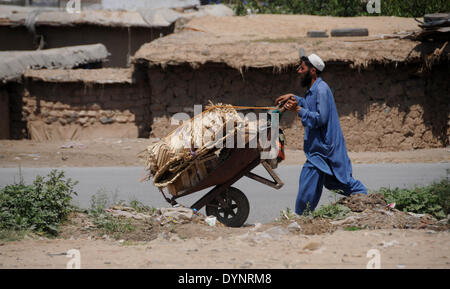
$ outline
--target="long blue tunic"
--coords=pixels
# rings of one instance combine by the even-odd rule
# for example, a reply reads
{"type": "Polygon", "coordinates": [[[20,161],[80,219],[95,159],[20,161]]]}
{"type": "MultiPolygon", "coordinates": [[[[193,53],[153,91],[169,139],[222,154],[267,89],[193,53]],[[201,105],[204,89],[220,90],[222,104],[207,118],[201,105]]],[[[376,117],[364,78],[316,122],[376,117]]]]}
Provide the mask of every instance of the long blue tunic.
{"type": "Polygon", "coordinates": [[[349,184],[352,180],[352,168],[350,160],[348,156],[345,142],[339,119],[337,110],[333,95],[327,83],[318,77],[311,87],[306,93],[304,98],[295,96],[301,108],[299,114],[305,129],[304,136],[304,151],[307,158],[313,165],[321,171],[329,175],[334,175],[342,184],[349,184]]]}

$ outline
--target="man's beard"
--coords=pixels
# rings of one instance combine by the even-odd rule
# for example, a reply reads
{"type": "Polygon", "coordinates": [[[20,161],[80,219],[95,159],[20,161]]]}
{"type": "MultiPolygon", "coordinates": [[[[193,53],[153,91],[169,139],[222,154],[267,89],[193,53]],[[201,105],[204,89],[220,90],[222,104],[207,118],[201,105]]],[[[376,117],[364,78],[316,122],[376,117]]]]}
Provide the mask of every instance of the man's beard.
{"type": "Polygon", "coordinates": [[[310,72],[310,70],[308,70],[308,71],[302,79],[301,82],[302,87],[309,87],[310,84],[312,79],[310,72]]]}

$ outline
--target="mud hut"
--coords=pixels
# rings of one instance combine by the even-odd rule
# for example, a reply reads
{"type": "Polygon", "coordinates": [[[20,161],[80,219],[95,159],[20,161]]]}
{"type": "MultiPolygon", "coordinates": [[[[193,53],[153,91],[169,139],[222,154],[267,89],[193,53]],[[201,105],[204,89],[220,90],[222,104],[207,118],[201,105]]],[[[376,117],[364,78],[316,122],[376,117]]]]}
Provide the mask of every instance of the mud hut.
{"type": "Polygon", "coordinates": [[[143,44],[173,32],[173,23],[148,23],[138,11],[114,11],[88,10],[77,13],[70,14],[65,11],[54,8],[37,8],[0,5],[0,38],[9,40],[0,42],[0,50],[33,50],[39,48],[47,49],[67,46],[103,43],[111,54],[110,60],[105,66],[112,67],[126,67],[129,63],[129,57],[143,44]]]}
{"type": "Polygon", "coordinates": [[[127,138],[148,137],[150,118],[151,114],[149,108],[150,100],[145,82],[141,81],[137,84],[136,77],[131,69],[120,69],[104,68],[85,70],[81,69],[69,70],[60,69],[50,70],[27,70],[24,75],[24,89],[17,91],[22,94],[16,95],[16,99],[20,99],[22,106],[22,126],[26,127],[27,137],[35,141],[87,139],[94,137],[115,138],[127,138]]]}
{"type": "MultiPolygon", "coordinates": [[[[184,30],[144,45],[138,50],[133,59],[136,66],[147,70],[151,94],[151,107],[153,118],[151,134],[156,137],[163,137],[170,129],[170,116],[176,112],[191,111],[194,104],[206,104],[209,100],[240,105],[270,105],[277,96],[287,93],[304,94],[304,88],[300,87],[295,71],[298,64],[300,47],[308,54],[316,53],[326,62],[326,68],[322,77],[328,83],[334,94],[348,148],[354,151],[378,151],[441,147],[449,144],[450,101],[448,80],[450,47],[443,43],[424,43],[410,39],[417,27],[417,23],[412,19],[394,17],[361,17],[347,18],[312,16],[257,15],[244,17],[207,17],[194,19],[184,26],[184,30]],[[340,37],[310,38],[306,37],[308,30],[325,30],[328,34],[332,28],[369,27],[369,37],[340,37]]],[[[302,148],[302,124],[294,114],[286,114],[281,120],[287,134],[288,148],[302,148]]]]}
{"type": "Polygon", "coordinates": [[[34,51],[0,51],[0,139],[15,138],[23,138],[27,136],[26,125],[26,121],[23,114],[23,103],[22,101],[24,88],[23,79],[23,75],[27,69],[31,68],[40,69],[67,69],[93,67],[101,67],[103,62],[108,58],[108,52],[102,44],[96,44],[92,45],[86,45],[34,51]]]}
{"type": "MultiPolygon", "coordinates": [[[[187,19],[208,15],[233,15],[232,10],[222,5],[211,5],[199,7],[195,10],[184,10],[182,6],[176,4],[177,0],[164,3],[163,8],[153,9],[156,4],[146,6],[136,11],[102,10],[83,10],[79,13],[69,13],[62,9],[47,7],[43,8],[0,5],[0,38],[9,40],[0,42],[0,50],[27,50],[56,48],[67,46],[101,43],[106,47],[111,54],[109,61],[105,65],[109,67],[128,67],[130,58],[143,44],[173,32],[177,23],[181,25],[187,19]],[[177,8],[172,10],[170,4],[177,8]]],[[[194,1],[184,2],[184,6],[194,4],[194,1]]]]}

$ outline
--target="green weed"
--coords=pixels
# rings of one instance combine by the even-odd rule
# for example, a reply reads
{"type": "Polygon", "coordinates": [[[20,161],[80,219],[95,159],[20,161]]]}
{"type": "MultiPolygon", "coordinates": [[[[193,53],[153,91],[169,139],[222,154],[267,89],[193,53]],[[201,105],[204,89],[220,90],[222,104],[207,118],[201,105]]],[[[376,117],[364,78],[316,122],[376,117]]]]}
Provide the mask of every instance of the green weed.
{"type": "Polygon", "coordinates": [[[155,213],[157,209],[158,208],[148,206],[143,204],[143,203],[135,199],[132,199],[129,204],[136,212],[141,213],[146,213],[151,215],[155,213]]]}
{"type": "Polygon", "coordinates": [[[354,226],[349,226],[345,228],[344,227],[344,231],[357,231],[365,229],[364,227],[354,226]]]}
{"type": "Polygon", "coordinates": [[[351,211],[348,207],[338,204],[328,204],[330,205],[325,205],[321,206],[318,210],[313,211],[312,214],[315,217],[325,218],[338,220],[341,219],[345,218],[351,211]]]}
{"type": "Polygon", "coordinates": [[[290,220],[295,218],[298,216],[293,212],[292,212],[290,208],[287,207],[286,210],[281,210],[280,213],[280,218],[281,220],[285,219],[286,220],[290,220]]]}
{"type": "Polygon", "coordinates": [[[404,211],[425,214],[423,213],[429,214],[439,219],[444,218],[450,213],[450,182],[447,178],[443,180],[432,184],[428,186],[422,187],[418,186],[412,189],[401,189],[397,188],[393,189],[383,188],[376,192],[383,194],[387,202],[390,203],[395,202],[397,209],[404,211]]]}
{"type": "Polygon", "coordinates": [[[129,233],[135,231],[136,227],[133,225],[132,220],[112,216],[104,210],[115,205],[124,205],[124,201],[116,201],[117,199],[118,192],[110,193],[105,189],[100,189],[96,194],[91,197],[91,203],[90,207],[88,211],[89,216],[93,218],[94,225],[101,230],[103,234],[111,235],[112,237],[116,239],[120,238],[123,234],[129,233]],[[113,200],[109,200],[111,195],[113,200]]]}
{"type": "Polygon", "coordinates": [[[52,170],[46,177],[37,176],[32,185],[26,185],[20,175],[20,182],[0,188],[0,230],[13,230],[17,231],[26,230],[56,235],[60,224],[74,208],[70,204],[73,195],[77,195],[73,187],[78,183],[66,178],[63,171],[52,170]]]}

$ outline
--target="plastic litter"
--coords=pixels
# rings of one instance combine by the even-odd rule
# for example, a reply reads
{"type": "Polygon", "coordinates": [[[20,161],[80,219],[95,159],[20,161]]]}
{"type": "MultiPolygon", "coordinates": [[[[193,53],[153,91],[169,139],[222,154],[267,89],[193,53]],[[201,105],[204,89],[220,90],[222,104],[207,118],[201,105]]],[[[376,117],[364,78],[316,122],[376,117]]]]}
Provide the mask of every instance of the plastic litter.
{"type": "Polygon", "coordinates": [[[205,221],[209,226],[216,226],[216,217],[210,216],[206,218],[205,221]]]}
{"type": "Polygon", "coordinates": [[[296,222],[292,222],[287,228],[288,228],[289,232],[300,232],[302,229],[300,225],[296,222]]]}

